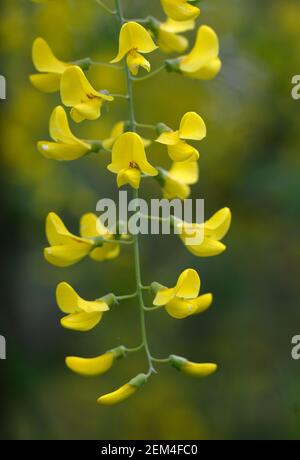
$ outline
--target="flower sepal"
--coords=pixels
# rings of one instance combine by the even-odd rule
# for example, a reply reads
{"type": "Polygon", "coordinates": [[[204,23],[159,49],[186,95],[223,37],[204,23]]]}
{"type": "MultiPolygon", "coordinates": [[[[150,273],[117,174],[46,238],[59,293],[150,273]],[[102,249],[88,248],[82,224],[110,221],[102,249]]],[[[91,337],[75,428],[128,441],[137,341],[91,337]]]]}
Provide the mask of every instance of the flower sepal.
{"type": "Polygon", "coordinates": [[[108,351],[111,352],[113,354],[115,359],[117,360],[123,358],[127,356],[126,347],[122,345],[123,346],[120,346],[110,350],[108,351]]]}
{"type": "Polygon", "coordinates": [[[98,153],[103,147],[102,142],[100,141],[95,140],[87,142],[90,144],[91,148],[90,152],[93,153],[98,153]]]}
{"type": "Polygon", "coordinates": [[[129,385],[135,387],[139,389],[140,388],[146,384],[148,379],[146,375],[142,373],[139,374],[128,382],[129,385]]]}
{"type": "Polygon", "coordinates": [[[165,132],[172,132],[172,129],[164,123],[161,122],[156,125],[156,131],[158,135],[160,135],[165,132]]]}
{"type": "Polygon", "coordinates": [[[88,71],[92,65],[92,59],[88,57],[73,62],[72,64],[79,67],[84,71],[88,71]]]}
{"type": "Polygon", "coordinates": [[[188,360],[186,358],[175,355],[170,355],[169,358],[169,363],[175,368],[180,371],[185,364],[187,364],[188,360]]]}
{"type": "Polygon", "coordinates": [[[117,305],[118,305],[118,301],[116,295],[112,293],[110,293],[106,295],[98,299],[98,300],[103,302],[107,304],[110,307],[117,305]]]}
{"type": "Polygon", "coordinates": [[[165,60],[165,67],[167,72],[173,72],[182,73],[180,66],[181,58],[174,58],[176,59],[171,59],[165,60]]]}
{"type": "Polygon", "coordinates": [[[157,292],[163,289],[167,289],[166,286],[163,285],[157,282],[152,282],[150,288],[151,288],[151,292],[155,295],[157,294],[157,292]]]}

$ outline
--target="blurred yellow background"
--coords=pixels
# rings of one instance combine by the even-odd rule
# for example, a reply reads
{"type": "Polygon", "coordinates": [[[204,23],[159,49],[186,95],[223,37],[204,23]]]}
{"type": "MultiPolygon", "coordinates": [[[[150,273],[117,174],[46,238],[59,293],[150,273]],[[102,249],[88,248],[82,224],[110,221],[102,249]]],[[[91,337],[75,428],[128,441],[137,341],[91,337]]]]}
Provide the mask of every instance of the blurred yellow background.
{"type": "MultiPolygon", "coordinates": [[[[117,30],[114,20],[93,0],[50,0],[38,3],[25,0],[3,0],[1,16],[1,72],[7,77],[7,101],[1,101],[1,129],[2,255],[0,331],[7,339],[7,361],[1,361],[1,439],[271,439],[300,437],[300,363],[291,360],[291,337],[300,332],[299,295],[300,240],[299,235],[300,173],[300,102],[293,101],[290,94],[292,76],[300,73],[300,5],[298,0],[210,0],[201,2],[200,23],[212,26],[219,34],[223,67],[221,74],[211,82],[191,81],[177,74],[163,73],[149,81],[136,84],[135,97],[138,120],[145,123],[164,122],[175,128],[184,112],[194,110],[203,116],[208,128],[208,138],[200,145],[201,182],[193,189],[193,197],[205,198],[207,216],[226,205],[233,211],[233,224],[226,242],[229,249],[219,258],[197,259],[187,252],[178,239],[152,236],[141,237],[143,277],[146,283],[155,279],[167,285],[173,285],[179,273],[188,266],[199,270],[205,292],[214,292],[215,299],[212,309],[200,316],[177,322],[161,310],[148,318],[151,346],[157,355],[179,354],[196,361],[219,362],[219,373],[203,381],[193,380],[166,366],[134,397],[121,405],[112,408],[98,407],[95,402],[98,396],[119,386],[145,368],[143,353],[134,355],[120,362],[105,376],[90,380],[71,374],[64,366],[65,355],[95,355],[118,345],[134,346],[140,342],[137,307],[128,301],[108,315],[98,328],[86,334],[63,330],[59,324],[60,313],[55,302],[55,285],[63,279],[76,287],[83,297],[92,298],[114,290],[121,294],[133,290],[134,276],[131,250],[125,248],[117,260],[103,264],[86,260],[68,269],[58,269],[47,264],[41,253],[45,245],[44,220],[49,211],[57,212],[73,231],[77,231],[78,219],[83,212],[94,211],[97,199],[116,196],[115,177],[105,169],[110,155],[92,156],[70,163],[56,163],[42,158],[35,146],[37,140],[48,139],[48,122],[52,108],[59,103],[59,95],[41,94],[30,85],[28,75],[34,71],[31,61],[31,44],[38,35],[44,37],[60,59],[67,61],[89,56],[96,60],[109,60],[115,55],[117,30]]],[[[89,139],[107,137],[113,122],[126,119],[126,103],[118,99],[101,119],[73,127],[75,133],[89,139]]],[[[122,72],[96,67],[88,73],[95,87],[107,88],[114,93],[125,91],[122,72]]],[[[163,18],[158,0],[123,0],[127,18],[141,17],[151,14],[163,18]]],[[[149,179],[141,191],[147,197],[160,197],[157,183],[149,179]]],[[[161,146],[152,146],[151,153],[153,164],[167,164],[161,146]]],[[[150,59],[155,69],[164,57],[157,52],[150,59]]]]}

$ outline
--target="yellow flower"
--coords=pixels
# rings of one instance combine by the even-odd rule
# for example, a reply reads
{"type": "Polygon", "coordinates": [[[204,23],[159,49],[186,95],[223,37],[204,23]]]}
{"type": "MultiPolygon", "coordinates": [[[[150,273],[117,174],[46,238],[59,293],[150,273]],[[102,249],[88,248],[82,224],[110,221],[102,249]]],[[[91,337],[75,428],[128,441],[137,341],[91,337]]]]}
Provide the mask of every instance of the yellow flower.
{"type": "Polygon", "coordinates": [[[180,274],[175,287],[169,288],[153,283],[152,287],[156,294],[153,305],[158,306],[164,306],[169,315],[177,319],[182,319],[192,315],[200,313],[206,310],[211,305],[213,298],[211,293],[199,296],[199,293],[201,285],[200,277],[196,271],[192,269],[188,269],[180,274]]]}
{"type": "Polygon", "coordinates": [[[195,377],[201,378],[206,377],[216,372],[217,369],[217,365],[213,363],[197,363],[191,362],[184,358],[176,355],[171,355],[169,358],[170,364],[178,370],[188,375],[195,377]]]}
{"type": "Polygon", "coordinates": [[[184,21],[194,19],[198,17],[200,13],[200,9],[190,4],[190,0],[161,0],[162,7],[167,16],[171,18],[176,21],[184,21]]]}
{"type": "Polygon", "coordinates": [[[45,248],[44,253],[45,259],[52,264],[59,267],[66,267],[75,264],[90,253],[94,245],[92,241],[88,239],[78,237],[69,232],[59,217],[59,216],[52,212],[48,214],[46,221],[46,234],[50,247],[45,248]]]}
{"type": "Polygon", "coordinates": [[[189,185],[194,184],[198,181],[199,175],[199,169],[197,161],[187,161],[183,162],[174,162],[168,172],[160,168],[159,171],[159,180],[162,184],[163,197],[170,200],[174,198],[178,198],[182,200],[186,199],[190,194],[191,190],[189,185]]]}
{"type": "Polygon", "coordinates": [[[71,66],[63,74],[61,80],[61,98],[64,105],[68,107],[72,107],[71,112],[71,116],[74,121],[78,123],[86,119],[91,120],[95,120],[99,118],[101,114],[101,110],[102,106],[105,101],[113,101],[113,97],[103,92],[96,91],[89,82],[81,68],[77,66],[71,66]]]}
{"type": "Polygon", "coordinates": [[[64,281],[57,286],[56,294],[57,304],[62,311],[68,315],[61,319],[61,325],[65,328],[78,331],[88,331],[94,328],[101,320],[104,312],[109,310],[108,304],[103,300],[87,301],[81,298],[71,286],[64,281]]]}
{"type": "Polygon", "coordinates": [[[102,396],[97,399],[98,404],[105,405],[114,405],[120,403],[128,398],[132,395],[147,382],[147,376],[144,374],[139,374],[134,378],[124,385],[115,391],[111,393],[102,396]]]}
{"type": "Polygon", "coordinates": [[[200,141],[206,137],[206,127],[202,118],[196,112],[188,112],[183,117],[178,130],[174,131],[164,125],[161,129],[165,129],[160,135],[156,141],[157,142],[168,146],[168,153],[172,160],[176,162],[185,161],[198,160],[199,156],[199,152],[192,146],[187,143],[186,140],[196,140],[200,141]]]}
{"type": "Polygon", "coordinates": [[[141,25],[135,22],[126,22],[121,29],[119,39],[119,50],[117,56],[110,63],[116,63],[122,60],[127,55],[127,64],[132,74],[137,75],[140,65],[149,72],[151,68],[149,61],[147,61],[141,53],[145,54],[154,51],[157,47],[148,31],[141,25]]]}
{"type": "Polygon", "coordinates": [[[53,110],[50,120],[50,135],[55,142],[42,141],[38,142],[38,149],[41,154],[48,159],[61,160],[75,160],[89,153],[92,149],[91,145],[79,139],[72,134],[68,122],[67,116],[63,107],[59,106],[53,110]]]}
{"type": "MultiPolygon", "coordinates": [[[[108,138],[102,141],[102,143],[103,147],[107,150],[111,150],[115,142],[119,136],[125,132],[126,128],[126,123],[123,121],[119,121],[121,122],[116,123],[113,128],[108,138]]],[[[151,141],[147,139],[142,139],[144,146],[144,147],[148,147],[151,143],[151,141]]]]}
{"type": "Polygon", "coordinates": [[[61,77],[64,72],[71,64],[63,62],[57,59],[46,41],[42,38],[38,38],[34,40],[32,50],[32,58],[35,68],[42,73],[30,75],[30,82],[38,89],[45,92],[54,92],[59,90],[60,86],[61,77]]]}
{"type": "Polygon", "coordinates": [[[120,251],[120,245],[115,242],[115,236],[109,232],[109,231],[99,220],[95,214],[91,213],[86,213],[81,217],[80,224],[80,233],[82,237],[87,238],[92,238],[103,237],[107,240],[111,240],[111,242],[104,242],[101,246],[94,248],[89,254],[90,258],[96,261],[101,261],[114,259],[119,255],[120,251]]]}
{"type": "Polygon", "coordinates": [[[189,54],[179,59],[179,69],[184,75],[194,79],[209,80],[214,78],[219,72],[221,68],[221,61],[218,56],[219,54],[219,40],[214,30],[207,26],[202,26],[198,29],[197,38],[194,47],[189,54]]]}
{"type": "Polygon", "coordinates": [[[226,247],[221,241],[227,233],[231,224],[231,212],[229,208],[223,208],[216,213],[208,220],[203,224],[188,223],[183,221],[175,220],[175,225],[178,229],[180,238],[190,252],[196,256],[203,257],[215,256],[220,254],[225,251],[226,247]],[[202,234],[204,238],[201,238],[202,234]]]}
{"type": "Polygon", "coordinates": [[[126,356],[126,351],[125,347],[121,346],[94,358],[84,358],[72,356],[66,357],[66,364],[69,369],[74,372],[80,375],[85,376],[98,376],[103,374],[107,372],[113,365],[116,360],[126,356]]]}
{"type": "Polygon", "coordinates": [[[188,47],[189,43],[187,38],[178,34],[194,29],[195,24],[194,20],[180,21],[182,22],[175,21],[169,18],[164,22],[159,24],[156,31],[158,44],[159,48],[162,52],[169,53],[177,52],[178,53],[183,53],[188,47]]]}
{"type": "Polygon", "coordinates": [[[112,153],[112,163],[107,166],[108,170],[117,174],[117,183],[119,187],[125,184],[130,184],[133,188],[138,189],[139,187],[142,173],[151,176],[156,176],[158,172],[147,160],[143,142],[140,136],[132,132],[127,132],[119,136],[113,146],[112,153]]]}

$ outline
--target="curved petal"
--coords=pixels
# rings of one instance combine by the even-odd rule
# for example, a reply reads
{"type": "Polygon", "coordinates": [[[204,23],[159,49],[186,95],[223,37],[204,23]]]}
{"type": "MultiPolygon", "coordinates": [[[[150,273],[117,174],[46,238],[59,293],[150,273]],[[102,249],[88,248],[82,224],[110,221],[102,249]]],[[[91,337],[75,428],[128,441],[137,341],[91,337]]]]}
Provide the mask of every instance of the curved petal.
{"type": "Polygon", "coordinates": [[[71,117],[77,124],[86,119],[89,120],[94,120],[98,119],[101,115],[101,108],[103,103],[102,99],[98,98],[94,98],[92,99],[91,99],[86,102],[81,103],[74,106],[71,111],[71,117]]]}
{"type": "Polygon", "coordinates": [[[199,159],[199,154],[198,150],[184,141],[180,141],[175,145],[169,145],[168,148],[168,153],[170,157],[174,162],[189,161],[194,161],[199,159]]]}
{"type": "Polygon", "coordinates": [[[181,139],[196,140],[200,141],[206,137],[206,126],[202,117],[195,112],[188,112],[182,118],[179,131],[179,135],[181,139]]]}
{"type": "Polygon", "coordinates": [[[52,264],[59,267],[67,267],[72,265],[78,262],[87,255],[88,255],[93,245],[85,242],[77,242],[77,243],[61,245],[59,246],[52,246],[44,249],[44,256],[47,261],[52,264]]]}
{"type": "Polygon", "coordinates": [[[176,21],[184,21],[196,19],[200,13],[200,9],[188,3],[188,0],[161,0],[162,7],[167,16],[171,18],[176,21]]]}
{"type": "Polygon", "coordinates": [[[141,173],[139,169],[135,168],[129,168],[125,169],[122,169],[122,170],[118,172],[117,181],[118,188],[126,184],[130,184],[134,189],[138,189],[140,184],[141,178],[141,173]]]}
{"type": "Polygon", "coordinates": [[[210,62],[218,57],[219,51],[219,41],[217,36],[213,29],[207,26],[201,26],[198,31],[197,36],[196,42],[193,49],[189,54],[184,57],[180,63],[180,70],[183,72],[195,72],[207,65],[210,62]]]}
{"type": "Polygon", "coordinates": [[[71,242],[73,237],[76,238],[73,234],[69,232],[65,225],[58,215],[51,211],[47,216],[46,221],[46,234],[49,244],[53,246],[63,244],[67,244],[71,242]]]}
{"type": "Polygon", "coordinates": [[[104,354],[94,358],[85,358],[72,356],[66,357],[65,361],[68,368],[74,372],[80,375],[85,376],[96,376],[101,375],[108,371],[112,366],[114,362],[114,355],[111,351],[104,354]]]}
{"type": "Polygon", "coordinates": [[[205,234],[210,237],[218,241],[222,239],[227,233],[230,227],[232,217],[230,209],[227,206],[214,214],[210,219],[205,222],[205,234]]]}
{"type": "Polygon", "coordinates": [[[176,21],[170,18],[167,18],[167,20],[159,25],[161,29],[175,34],[184,32],[192,30],[195,28],[195,20],[180,21],[176,21]]]}
{"type": "Polygon", "coordinates": [[[211,238],[208,238],[204,237],[204,239],[202,243],[198,245],[196,245],[186,244],[186,238],[190,238],[191,236],[186,237],[182,235],[179,235],[189,252],[190,252],[194,255],[200,257],[208,257],[215,256],[220,254],[226,250],[226,246],[222,243],[211,238]]]}
{"type": "Polygon", "coordinates": [[[176,296],[186,299],[194,299],[198,294],[200,290],[201,283],[200,278],[196,270],[192,269],[186,269],[179,277],[175,288],[176,296]]]}
{"type": "Polygon", "coordinates": [[[127,55],[127,64],[130,71],[132,75],[136,76],[138,74],[139,68],[139,67],[143,67],[147,72],[150,72],[151,68],[150,62],[142,55],[134,50],[131,50],[127,55]]]}
{"type": "Polygon", "coordinates": [[[67,144],[78,144],[87,149],[90,149],[90,145],[83,142],[75,136],[73,134],[70,129],[67,116],[65,111],[62,106],[57,106],[53,111],[50,118],[49,128],[50,132],[50,137],[57,142],[61,142],[67,144]]]}
{"type": "Polygon", "coordinates": [[[189,43],[187,38],[183,36],[170,32],[162,28],[161,24],[158,34],[158,42],[160,50],[165,53],[175,53],[173,52],[182,53],[188,48],[189,43]]]}
{"type": "Polygon", "coordinates": [[[184,372],[184,373],[194,377],[206,377],[216,372],[217,368],[217,365],[212,363],[205,363],[203,364],[190,362],[188,361],[182,366],[181,371],[184,372]]]}
{"type": "Polygon", "coordinates": [[[35,39],[33,43],[32,52],[32,57],[33,63],[36,69],[41,72],[46,72],[62,74],[69,66],[69,64],[63,62],[57,59],[54,55],[49,45],[44,39],[39,37],[39,38],[35,39]]]}
{"type": "Polygon", "coordinates": [[[38,150],[45,158],[54,160],[63,161],[70,161],[78,159],[87,154],[90,149],[90,145],[86,144],[89,148],[83,146],[78,144],[66,144],[53,142],[41,141],[38,144],[38,150]]]}
{"type": "Polygon", "coordinates": [[[157,49],[157,47],[148,31],[142,26],[135,22],[127,22],[122,26],[119,37],[119,50],[117,56],[110,63],[116,63],[120,61],[129,51],[135,49],[142,53],[149,53],[157,49]]]}
{"type": "Polygon", "coordinates": [[[188,161],[184,162],[174,162],[169,170],[169,174],[172,178],[185,184],[189,184],[189,185],[197,183],[199,179],[199,166],[197,161],[188,161]]]}
{"type": "Polygon", "coordinates": [[[44,74],[34,74],[29,77],[30,81],[34,87],[43,92],[50,93],[54,92],[59,91],[60,87],[61,76],[60,74],[52,73],[46,73],[44,74]]]}
{"type": "Polygon", "coordinates": [[[80,67],[76,66],[70,66],[63,74],[61,80],[61,97],[63,104],[69,107],[75,106],[84,102],[86,102],[95,98],[100,98],[100,94],[94,89],[87,79],[84,73],[80,67]]]}
{"type": "Polygon", "coordinates": [[[211,293],[207,293],[207,294],[202,295],[191,301],[193,307],[192,314],[197,314],[201,313],[205,311],[211,306],[213,299],[213,297],[211,293]]]}
{"type": "Polygon", "coordinates": [[[74,313],[67,316],[61,319],[61,325],[65,328],[69,329],[83,332],[88,331],[92,329],[101,321],[103,314],[102,312],[93,312],[89,313],[83,312],[78,313],[74,313]]]}
{"type": "Polygon", "coordinates": [[[168,174],[165,179],[165,182],[163,187],[162,190],[164,198],[168,199],[170,200],[174,198],[178,198],[182,200],[187,199],[190,194],[191,190],[189,186],[187,185],[182,181],[177,179],[171,175],[168,174]]]}
{"type": "Polygon", "coordinates": [[[192,313],[192,305],[190,301],[181,299],[176,297],[168,303],[165,307],[166,310],[168,314],[172,317],[176,319],[183,319],[191,315],[192,313]]]}
{"type": "Polygon", "coordinates": [[[156,294],[154,301],[153,300],[153,305],[158,306],[163,306],[170,302],[176,296],[176,292],[175,288],[167,288],[163,289],[160,289],[156,294]]]}
{"type": "Polygon", "coordinates": [[[183,72],[183,75],[193,79],[204,80],[210,80],[214,78],[220,72],[222,65],[222,61],[218,58],[211,61],[206,65],[195,72],[183,72]]]}
{"type": "Polygon", "coordinates": [[[115,258],[119,256],[120,250],[120,245],[116,243],[103,243],[105,244],[101,247],[95,248],[90,254],[90,258],[93,260],[98,262],[106,260],[110,260],[115,258]]]}
{"type": "Polygon", "coordinates": [[[156,140],[156,142],[166,145],[176,145],[180,140],[179,135],[179,131],[165,131],[167,132],[163,132],[156,140]]]}
{"type": "Polygon", "coordinates": [[[98,236],[105,236],[109,234],[109,232],[107,228],[101,223],[101,221],[95,214],[91,213],[86,213],[81,217],[80,222],[80,233],[82,237],[87,238],[94,238],[98,236]]]}

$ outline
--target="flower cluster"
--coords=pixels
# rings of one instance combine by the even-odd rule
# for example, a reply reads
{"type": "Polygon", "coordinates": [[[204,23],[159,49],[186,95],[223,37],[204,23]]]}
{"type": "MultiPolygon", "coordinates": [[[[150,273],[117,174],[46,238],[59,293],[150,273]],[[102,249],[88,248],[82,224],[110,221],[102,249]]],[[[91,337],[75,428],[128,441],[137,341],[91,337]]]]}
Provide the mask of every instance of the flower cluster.
{"type": "MultiPolygon", "coordinates": [[[[135,118],[133,92],[134,82],[157,75],[161,70],[173,71],[190,78],[208,80],[214,78],[221,69],[218,38],[214,30],[205,25],[199,27],[194,45],[188,53],[189,41],[182,33],[195,29],[200,10],[195,0],[161,0],[161,5],[166,17],[164,23],[153,17],[131,21],[124,20],[121,0],[115,0],[115,10],[111,10],[102,1],[98,2],[106,11],[117,17],[120,26],[118,50],[116,56],[108,63],[95,62],[88,58],[70,62],[64,62],[56,58],[46,41],[40,37],[34,41],[32,51],[33,63],[38,73],[31,75],[30,80],[37,89],[49,93],[59,91],[62,105],[55,107],[51,115],[49,124],[51,140],[38,141],[38,150],[47,160],[72,161],[93,153],[111,156],[106,169],[116,175],[117,186],[122,187],[127,184],[132,187],[134,198],[138,198],[138,192],[143,177],[153,177],[160,186],[163,197],[169,199],[177,198],[183,200],[190,195],[192,185],[199,181],[199,150],[193,143],[202,141],[207,135],[206,125],[202,117],[196,112],[185,112],[174,130],[161,121],[154,126],[138,123],[135,118]],[[89,140],[77,138],[70,128],[68,114],[75,123],[98,119],[105,104],[112,103],[118,95],[111,94],[107,89],[95,89],[87,77],[87,72],[92,65],[108,65],[124,72],[129,93],[121,96],[128,101],[128,120],[119,120],[105,139],[89,140]],[[162,157],[169,157],[171,166],[167,170],[150,162],[146,150],[153,141],[162,145],[162,157]],[[163,53],[180,53],[179,57],[165,60],[162,67],[152,72],[148,55],[158,49],[163,53]],[[139,128],[150,128],[155,134],[152,140],[143,139],[139,133],[139,128]],[[138,76],[141,69],[149,73],[143,76],[138,76]]],[[[140,350],[144,350],[148,363],[148,371],[138,375],[115,391],[98,398],[98,404],[110,405],[123,401],[148,382],[149,378],[155,372],[154,363],[166,363],[185,374],[204,378],[217,370],[216,363],[193,363],[182,357],[171,355],[164,359],[155,358],[150,351],[146,329],[145,319],[147,312],[163,309],[173,318],[182,319],[202,313],[212,305],[213,297],[211,293],[200,294],[201,281],[198,272],[189,267],[180,274],[174,287],[169,288],[155,280],[147,286],[142,283],[140,262],[139,239],[137,235],[122,234],[118,229],[113,233],[103,226],[95,214],[89,213],[81,216],[79,235],[71,233],[57,214],[51,211],[46,220],[46,233],[49,245],[44,250],[45,260],[58,267],[68,267],[88,256],[95,262],[112,260],[119,257],[121,245],[133,245],[136,279],[136,290],[133,294],[119,295],[104,292],[98,299],[85,300],[65,280],[57,285],[56,294],[57,304],[64,315],[60,324],[65,328],[77,331],[88,331],[98,326],[105,314],[122,301],[134,299],[138,302],[142,324],[142,344],[133,349],[122,345],[91,358],[70,356],[66,358],[66,366],[72,371],[84,376],[98,376],[108,371],[116,361],[140,350]],[[150,308],[145,305],[143,295],[145,289],[153,296],[153,304],[150,308]]],[[[184,246],[196,257],[208,257],[220,254],[227,248],[222,241],[230,227],[231,215],[229,208],[222,208],[203,224],[186,222],[170,215],[170,220],[184,246]],[[203,240],[190,244],[189,239],[201,229],[203,233],[203,240]]]]}

